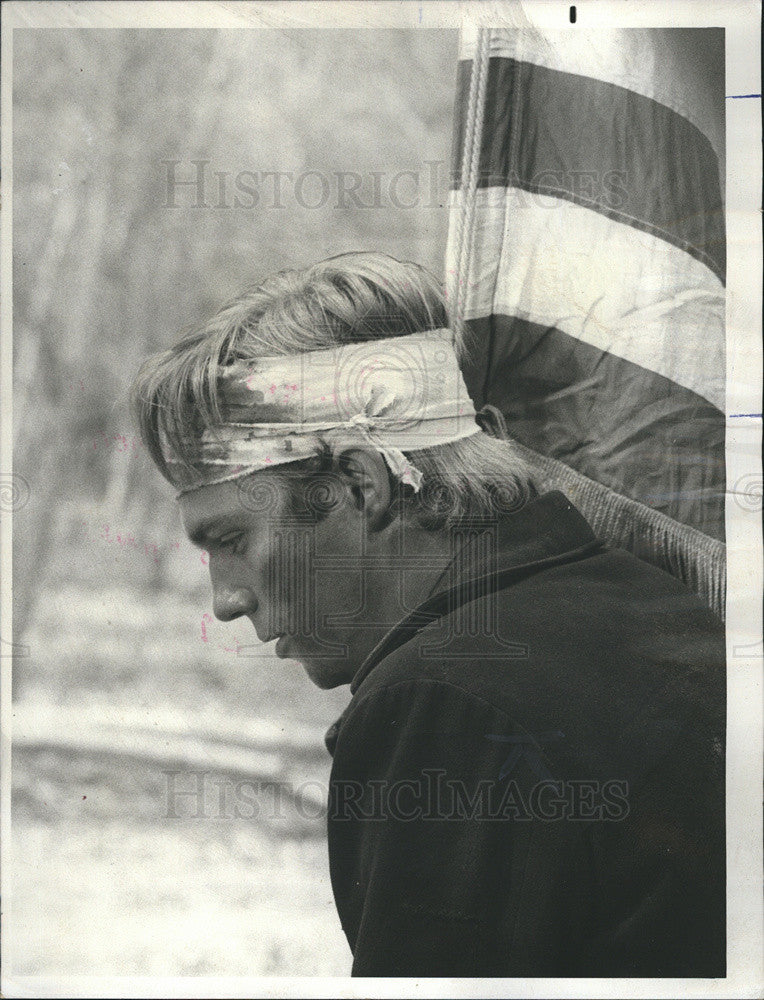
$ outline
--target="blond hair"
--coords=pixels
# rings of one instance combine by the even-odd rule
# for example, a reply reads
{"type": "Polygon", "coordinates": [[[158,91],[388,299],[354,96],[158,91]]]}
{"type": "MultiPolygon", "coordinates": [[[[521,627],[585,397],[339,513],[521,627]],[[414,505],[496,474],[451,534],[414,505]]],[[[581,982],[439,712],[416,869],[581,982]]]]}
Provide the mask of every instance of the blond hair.
{"type": "MultiPolygon", "coordinates": [[[[143,441],[162,474],[171,481],[161,442],[163,436],[177,457],[189,463],[187,439],[222,421],[216,374],[218,367],[239,360],[249,362],[265,356],[301,354],[343,344],[400,336],[450,325],[442,287],[432,275],[417,264],[399,261],[381,253],[345,253],[303,269],[280,271],[224,306],[206,324],[182,337],[172,348],[147,360],[133,384],[133,406],[143,441]]],[[[415,494],[409,486],[397,492],[425,525],[433,529],[469,518],[495,516],[497,511],[521,507],[535,491],[528,471],[510,444],[481,432],[456,442],[405,453],[423,474],[422,490],[415,494]]],[[[327,450],[305,463],[294,463],[284,469],[328,472],[327,450]]],[[[458,355],[464,355],[464,345],[458,336],[455,345],[458,355]]]]}

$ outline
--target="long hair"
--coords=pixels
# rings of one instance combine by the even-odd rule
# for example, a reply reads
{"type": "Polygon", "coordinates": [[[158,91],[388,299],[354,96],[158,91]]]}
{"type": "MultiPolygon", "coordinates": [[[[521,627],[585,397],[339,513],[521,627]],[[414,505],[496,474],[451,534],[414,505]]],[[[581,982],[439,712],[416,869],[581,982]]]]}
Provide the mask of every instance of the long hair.
{"type": "MultiPolygon", "coordinates": [[[[172,481],[163,452],[162,438],[181,461],[191,463],[187,442],[222,421],[216,374],[218,367],[239,360],[252,363],[259,357],[300,354],[346,344],[405,335],[449,326],[448,310],[440,283],[422,267],[378,253],[346,253],[303,269],[280,271],[224,306],[206,324],[182,337],[173,347],[147,360],[133,382],[132,405],[145,446],[164,477],[172,481]]],[[[423,474],[421,492],[396,488],[396,495],[417,513],[421,522],[432,529],[469,518],[495,515],[497,510],[520,508],[535,491],[526,467],[509,442],[497,440],[481,431],[463,440],[405,453],[423,474]]],[[[313,460],[282,467],[287,471],[327,472],[326,449],[313,460]]],[[[464,344],[456,338],[457,356],[464,357],[464,344]]]]}

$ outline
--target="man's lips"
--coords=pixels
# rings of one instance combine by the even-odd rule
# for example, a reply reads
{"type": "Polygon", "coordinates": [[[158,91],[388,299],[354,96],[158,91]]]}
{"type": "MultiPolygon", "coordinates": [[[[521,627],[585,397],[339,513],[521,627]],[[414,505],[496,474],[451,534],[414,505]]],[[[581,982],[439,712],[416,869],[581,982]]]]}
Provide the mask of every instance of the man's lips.
{"type": "Polygon", "coordinates": [[[263,634],[252,616],[247,616],[249,619],[257,635],[258,640],[265,645],[269,644],[275,641],[276,645],[275,651],[279,656],[279,644],[286,640],[287,636],[277,631],[270,629],[263,634]]]}

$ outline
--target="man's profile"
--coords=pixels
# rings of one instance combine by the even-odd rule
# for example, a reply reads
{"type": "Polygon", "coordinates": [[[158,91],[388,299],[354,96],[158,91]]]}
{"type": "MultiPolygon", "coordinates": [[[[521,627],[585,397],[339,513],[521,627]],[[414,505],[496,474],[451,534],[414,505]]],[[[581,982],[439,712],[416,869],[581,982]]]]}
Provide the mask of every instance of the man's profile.
{"type": "Polygon", "coordinates": [[[511,445],[482,431],[459,369],[463,352],[437,281],[418,266],[360,252],[272,276],[145,365],[136,379],[133,399],[143,438],[162,474],[175,486],[188,537],[208,551],[215,615],[225,621],[247,616],[262,642],[276,641],[276,656],[299,660],[320,689],[350,684],[351,702],[326,737],[333,758],[328,807],[330,870],[338,913],[351,948],[355,976],[723,976],[725,972],[724,632],[720,620],[675,578],[623,551],[606,547],[562,492],[540,493],[511,445]]]}

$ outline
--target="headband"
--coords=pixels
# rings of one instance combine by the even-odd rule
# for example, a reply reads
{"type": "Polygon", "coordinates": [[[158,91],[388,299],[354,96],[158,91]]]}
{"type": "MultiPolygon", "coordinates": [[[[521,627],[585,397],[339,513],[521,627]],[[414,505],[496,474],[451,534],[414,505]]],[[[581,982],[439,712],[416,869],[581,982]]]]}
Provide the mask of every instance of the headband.
{"type": "Polygon", "coordinates": [[[299,354],[259,358],[252,362],[239,361],[216,368],[218,395],[223,422],[186,441],[192,468],[175,456],[163,434],[163,454],[181,495],[204,486],[234,480],[259,470],[315,456],[324,442],[333,447],[357,444],[371,445],[382,454],[393,475],[419,491],[423,474],[402,453],[457,441],[478,432],[474,406],[465,386],[448,328],[353,344],[299,354]]]}

